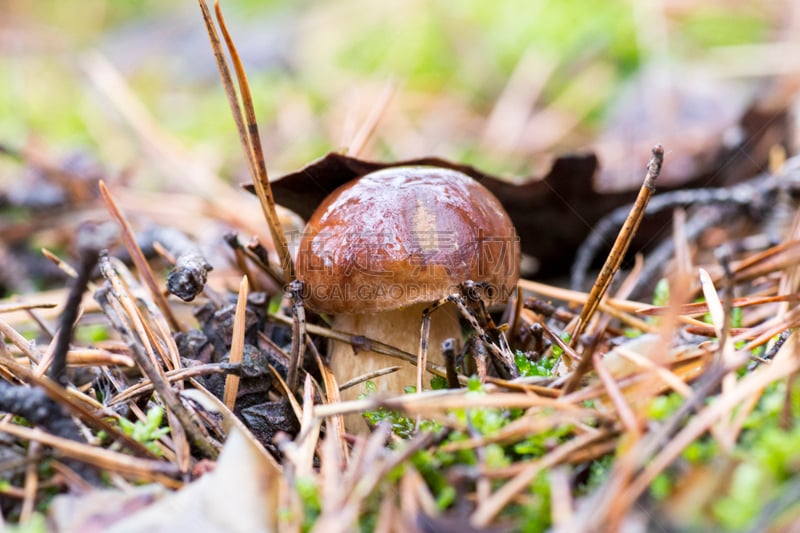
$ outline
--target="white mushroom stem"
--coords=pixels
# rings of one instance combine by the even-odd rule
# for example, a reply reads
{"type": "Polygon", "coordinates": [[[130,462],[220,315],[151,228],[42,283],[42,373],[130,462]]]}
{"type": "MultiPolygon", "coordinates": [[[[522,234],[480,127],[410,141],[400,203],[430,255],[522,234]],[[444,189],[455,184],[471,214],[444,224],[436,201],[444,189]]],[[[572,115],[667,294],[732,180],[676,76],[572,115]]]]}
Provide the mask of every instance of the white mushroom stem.
{"type": "MultiPolygon", "coordinates": [[[[368,314],[339,314],[334,317],[332,325],[335,330],[355,335],[359,335],[382,342],[414,355],[418,353],[422,312],[429,304],[423,303],[395,310],[368,314]]],[[[391,366],[401,366],[399,371],[370,379],[376,384],[378,394],[402,394],[405,387],[416,384],[417,369],[415,365],[393,357],[371,351],[355,351],[350,343],[331,341],[329,365],[340,385],[356,377],[372,373],[391,366]]],[[[441,343],[448,338],[460,339],[461,331],[456,308],[450,304],[432,312],[429,340],[428,361],[442,365],[441,343]]],[[[366,391],[363,383],[341,391],[341,400],[353,400],[366,391]]],[[[346,417],[345,424],[349,432],[357,432],[364,427],[359,415],[355,417],[346,417]]]]}

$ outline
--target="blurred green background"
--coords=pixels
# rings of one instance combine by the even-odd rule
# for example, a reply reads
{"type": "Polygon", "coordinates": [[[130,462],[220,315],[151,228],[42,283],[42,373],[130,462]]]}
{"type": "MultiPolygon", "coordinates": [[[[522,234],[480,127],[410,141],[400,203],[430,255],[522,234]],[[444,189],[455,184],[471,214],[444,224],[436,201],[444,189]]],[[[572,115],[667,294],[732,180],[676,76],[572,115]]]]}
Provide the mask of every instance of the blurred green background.
{"type": "MultiPolygon", "coordinates": [[[[391,93],[373,138],[359,153],[368,158],[399,159],[433,154],[475,164],[501,175],[531,172],[549,154],[587,147],[603,131],[606,114],[624,84],[642,65],[667,61],[671,64],[701,63],[734,45],[775,43],[794,25],[792,2],[690,1],[643,2],[612,0],[600,3],[575,0],[543,1],[332,0],[328,2],[224,0],[222,5],[250,78],[270,169],[274,176],[291,171],[330,151],[346,149],[367,117],[391,93]]],[[[226,176],[245,179],[240,150],[196,2],[84,0],[80,2],[5,0],[0,25],[0,141],[18,146],[34,138],[53,151],[87,149],[112,170],[135,166],[140,174],[148,174],[148,157],[124,112],[152,114],[153,123],[198,161],[226,176]],[[118,73],[137,102],[112,104],[122,89],[99,88],[97,78],[104,71],[97,64],[106,65],[118,73]]],[[[751,76],[721,72],[721,78],[751,76]]]]}

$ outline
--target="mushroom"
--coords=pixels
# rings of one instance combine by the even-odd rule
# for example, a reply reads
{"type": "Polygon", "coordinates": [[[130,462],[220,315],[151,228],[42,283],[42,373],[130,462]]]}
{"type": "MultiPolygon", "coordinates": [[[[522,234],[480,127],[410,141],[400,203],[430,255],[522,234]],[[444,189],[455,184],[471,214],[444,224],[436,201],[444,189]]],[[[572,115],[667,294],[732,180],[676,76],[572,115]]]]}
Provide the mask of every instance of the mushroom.
{"type": "MultiPolygon", "coordinates": [[[[303,282],[304,302],[315,312],[332,315],[332,328],[378,340],[413,354],[418,351],[422,311],[439,299],[458,292],[458,285],[468,280],[485,283],[485,294],[490,303],[506,300],[516,284],[519,273],[519,242],[512,222],[500,203],[485,187],[460,171],[436,167],[388,167],[346,183],[330,194],[311,216],[301,237],[296,257],[297,278],[303,282]]],[[[351,344],[332,340],[329,348],[330,366],[339,384],[358,376],[394,365],[402,365],[399,371],[374,379],[378,391],[397,393],[416,382],[416,369],[412,364],[364,349],[356,352],[351,344]]],[[[432,362],[441,362],[442,356],[438,348],[445,339],[462,337],[455,305],[447,305],[432,313],[429,341],[432,362]]],[[[358,396],[361,386],[342,391],[343,400],[358,396]]]]}

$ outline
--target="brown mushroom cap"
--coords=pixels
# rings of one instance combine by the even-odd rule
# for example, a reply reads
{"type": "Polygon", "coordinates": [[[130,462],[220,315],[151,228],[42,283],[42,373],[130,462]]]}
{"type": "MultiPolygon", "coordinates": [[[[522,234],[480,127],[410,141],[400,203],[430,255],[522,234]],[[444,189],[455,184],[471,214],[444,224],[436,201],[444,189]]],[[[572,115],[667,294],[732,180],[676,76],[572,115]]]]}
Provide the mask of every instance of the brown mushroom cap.
{"type": "Polygon", "coordinates": [[[457,171],[435,167],[393,167],[374,172],[347,183],[331,193],[312,215],[301,238],[296,258],[297,277],[304,282],[305,301],[315,311],[327,313],[370,313],[400,308],[421,302],[431,302],[457,291],[458,285],[468,280],[487,283],[484,295],[493,302],[509,298],[519,276],[519,242],[511,220],[497,199],[477,181],[457,171]]]}

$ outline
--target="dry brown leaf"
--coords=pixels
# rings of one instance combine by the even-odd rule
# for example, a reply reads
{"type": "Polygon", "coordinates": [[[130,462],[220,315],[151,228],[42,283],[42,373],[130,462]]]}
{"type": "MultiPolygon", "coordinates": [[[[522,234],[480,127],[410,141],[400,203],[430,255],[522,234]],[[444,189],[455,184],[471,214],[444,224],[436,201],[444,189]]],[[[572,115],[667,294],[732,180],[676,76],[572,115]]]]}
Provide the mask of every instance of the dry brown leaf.
{"type": "MultiPolygon", "coordinates": [[[[284,489],[284,480],[262,453],[247,440],[238,429],[232,428],[214,471],[185,486],[182,490],[164,495],[153,504],[135,512],[131,512],[105,527],[102,531],[118,533],[146,531],[150,533],[184,531],[202,531],[206,533],[265,532],[278,530],[279,493],[284,489]]],[[[66,531],[90,531],[88,522],[82,523],[78,529],[68,529],[66,524],[59,524],[66,531]]],[[[73,499],[77,507],[84,505],[73,499]]],[[[125,514],[116,508],[115,514],[125,514]]],[[[123,504],[129,496],[122,499],[123,504]]]]}

